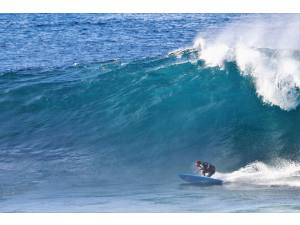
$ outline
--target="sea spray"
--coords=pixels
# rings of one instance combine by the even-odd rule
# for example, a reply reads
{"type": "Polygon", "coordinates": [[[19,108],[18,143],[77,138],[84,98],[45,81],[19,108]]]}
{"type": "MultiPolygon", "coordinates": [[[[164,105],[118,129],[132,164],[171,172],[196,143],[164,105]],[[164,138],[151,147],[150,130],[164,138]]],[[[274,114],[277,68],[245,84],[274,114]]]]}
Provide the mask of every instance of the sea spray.
{"type": "Polygon", "coordinates": [[[241,185],[253,186],[257,185],[262,186],[281,186],[300,187],[300,162],[282,159],[278,159],[273,159],[269,164],[259,161],[255,161],[242,167],[239,169],[229,173],[217,173],[215,177],[222,179],[229,184],[236,185],[236,186],[241,185]]]}
{"type": "Polygon", "coordinates": [[[257,93],[265,103],[278,106],[285,110],[291,110],[296,108],[299,104],[300,72],[300,57],[299,52],[300,48],[299,39],[300,35],[299,24],[299,16],[295,16],[284,21],[274,19],[271,24],[267,24],[266,18],[261,18],[251,22],[246,20],[231,24],[226,27],[218,34],[210,40],[205,40],[201,37],[196,38],[194,42],[194,48],[199,50],[199,58],[205,61],[206,66],[213,67],[217,66],[223,68],[225,62],[236,62],[242,74],[250,76],[253,80],[257,93]],[[286,37],[286,33],[290,34],[288,37],[290,41],[287,45],[286,37]]]}

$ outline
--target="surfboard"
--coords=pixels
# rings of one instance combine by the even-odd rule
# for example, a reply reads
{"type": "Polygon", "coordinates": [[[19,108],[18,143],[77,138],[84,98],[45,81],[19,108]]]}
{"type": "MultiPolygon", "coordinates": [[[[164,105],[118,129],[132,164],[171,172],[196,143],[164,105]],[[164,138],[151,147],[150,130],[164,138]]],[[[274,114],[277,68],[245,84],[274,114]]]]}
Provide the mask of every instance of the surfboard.
{"type": "Polygon", "coordinates": [[[178,176],[183,180],[190,183],[194,184],[209,185],[222,185],[223,183],[223,181],[222,180],[209,177],[197,175],[189,174],[179,174],[178,176]]]}

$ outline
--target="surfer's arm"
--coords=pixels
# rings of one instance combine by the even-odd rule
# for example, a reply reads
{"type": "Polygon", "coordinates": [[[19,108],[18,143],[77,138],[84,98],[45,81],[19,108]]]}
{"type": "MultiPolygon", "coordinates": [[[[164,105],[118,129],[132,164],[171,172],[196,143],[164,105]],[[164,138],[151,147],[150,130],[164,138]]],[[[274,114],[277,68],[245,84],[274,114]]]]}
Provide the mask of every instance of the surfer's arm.
{"type": "Polygon", "coordinates": [[[205,172],[203,167],[197,167],[198,171],[201,175],[205,176],[205,172]]]}

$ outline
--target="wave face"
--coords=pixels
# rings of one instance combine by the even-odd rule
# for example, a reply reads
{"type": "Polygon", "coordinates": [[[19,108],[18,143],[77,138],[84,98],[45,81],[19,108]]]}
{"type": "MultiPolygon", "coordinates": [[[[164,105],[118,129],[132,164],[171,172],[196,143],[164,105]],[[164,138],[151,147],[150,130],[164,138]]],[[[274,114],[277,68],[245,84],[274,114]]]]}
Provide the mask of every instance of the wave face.
{"type": "Polygon", "coordinates": [[[251,76],[244,76],[236,61],[223,63],[222,68],[206,66],[206,62],[197,58],[199,53],[192,50],[184,50],[180,55],[172,53],[166,57],[152,58],[126,63],[111,61],[87,65],[81,65],[48,71],[32,70],[10,72],[1,74],[1,90],[0,101],[2,130],[0,134],[1,142],[1,169],[19,173],[21,179],[28,172],[27,167],[34,171],[29,176],[54,176],[65,173],[76,176],[80,174],[87,179],[97,179],[118,176],[121,168],[123,177],[139,176],[149,170],[158,176],[168,176],[186,168],[195,158],[202,158],[215,163],[219,170],[227,171],[238,168],[256,160],[266,161],[276,158],[298,160],[300,143],[299,108],[288,111],[264,102],[257,93],[257,87],[251,76]]]}
{"type": "MultiPolygon", "coordinates": [[[[10,62],[1,70],[0,79],[0,169],[1,193],[8,195],[25,192],[44,185],[48,188],[57,188],[85,184],[90,185],[125,182],[169,182],[178,178],[174,174],[191,169],[191,163],[196,159],[204,159],[213,163],[221,173],[216,174],[229,182],[243,183],[245,179],[257,184],[284,185],[299,186],[296,180],[291,181],[290,177],[298,177],[300,140],[299,77],[299,42],[292,38],[298,32],[292,32],[298,20],[291,19],[284,33],[288,34],[289,42],[285,40],[273,26],[271,29],[277,41],[267,36],[265,32],[267,28],[261,24],[250,32],[247,21],[238,27],[233,23],[213,33],[201,33],[189,47],[156,56],[138,57],[142,50],[132,58],[113,60],[109,59],[96,62],[87,57],[85,61],[69,66],[70,58],[66,57],[64,66],[59,63],[57,58],[53,66],[47,66],[52,60],[43,59],[35,63],[16,65],[16,69],[9,69],[10,62]]],[[[39,29],[53,28],[61,25],[57,24],[46,24],[39,29]]],[[[284,22],[274,22],[272,25],[280,28],[284,22]]],[[[118,15],[122,20],[127,21],[122,15],[118,15]]]]}

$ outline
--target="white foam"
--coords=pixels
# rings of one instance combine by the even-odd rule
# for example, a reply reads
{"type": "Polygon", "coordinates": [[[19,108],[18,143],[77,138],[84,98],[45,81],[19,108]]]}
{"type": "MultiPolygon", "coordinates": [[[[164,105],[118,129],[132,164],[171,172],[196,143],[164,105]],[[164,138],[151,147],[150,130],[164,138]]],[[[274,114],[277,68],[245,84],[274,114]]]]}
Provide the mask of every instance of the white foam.
{"type": "Polygon", "coordinates": [[[227,27],[212,40],[204,40],[201,36],[196,39],[193,47],[199,51],[199,58],[205,61],[206,66],[224,68],[224,63],[228,61],[235,61],[243,75],[251,76],[255,85],[257,93],[265,103],[278,106],[284,110],[291,110],[296,108],[299,104],[300,72],[300,60],[294,55],[295,51],[300,49],[300,15],[293,15],[289,17],[286,16],[277,18],[259,19],[255,21],[240,21],[227,27]],[[262,48],[268,48],[271,52],[264,49],[262,48]]]}
{"type": "Polygon", "coordinates": [[[204,38],[203,38],[200,36],[194,40],[193,48],[194,48],[200,51],[200,50],[204,49],[205,46],[205,42],[204,38]]]}
{"type": "Polygon", "coordinates": [[[216,173],[215,177],[223,180],[230,183],[235,184],[253,185],[270,186],[283,186],[300,187],[300,163],[281,159],[278,159],[269,164],[258,161],[249,164],[233,172],[229,173],[216,173]]]}

